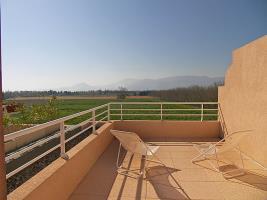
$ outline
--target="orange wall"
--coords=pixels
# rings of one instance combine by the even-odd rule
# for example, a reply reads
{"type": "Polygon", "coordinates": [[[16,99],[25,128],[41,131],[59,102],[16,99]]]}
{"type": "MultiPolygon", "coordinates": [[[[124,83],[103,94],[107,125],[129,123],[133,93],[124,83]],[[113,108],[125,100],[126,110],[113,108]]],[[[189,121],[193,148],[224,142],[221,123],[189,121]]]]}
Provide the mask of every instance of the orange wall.
{"type": "Polygon", "coordinates": [[[8,195],[8,200],[18,200],[22,199],[33,200],[64,200],[68,198],[83,178],[88,172],[95,162],[114,138],[110,135],[110,131],[113,127],[113,123],[109,123],[104,125],[96,131],[100,134],[98,135],[91,135],[69,151],[67,153],[69,157],[68,162],[60,158],[55,161],[50,165],[40,172],[14,191],[8,195]]]}
{"type": "Polygon", "coordinates": [[[232,62],[227,71],[225,79],[225,85],[219,88],[219,101],[224,119],[226,127],[229,133],[240,130],[254,129],[250,137],[243,141],[241,145],[243,151],[248,155],[252,157],[259,162],[267,166],[267,35],[266,35],[234,51],[233,54],[232,62]]]}
{"type": "Polygon", "coordinates": [[[204,122],[196,121],[164,121],[166,120],[160,121],[134,121],[128,120],[130,121],[115,121],[114,128],[119,130],[136,132],[141,137],[145,139],[161,139],[165,138],[166,140],[176,138],[190,139],[211,138],[218,138],[220,134],[220,126],[219,122],[215,121],[202,121],[204,122]]]}

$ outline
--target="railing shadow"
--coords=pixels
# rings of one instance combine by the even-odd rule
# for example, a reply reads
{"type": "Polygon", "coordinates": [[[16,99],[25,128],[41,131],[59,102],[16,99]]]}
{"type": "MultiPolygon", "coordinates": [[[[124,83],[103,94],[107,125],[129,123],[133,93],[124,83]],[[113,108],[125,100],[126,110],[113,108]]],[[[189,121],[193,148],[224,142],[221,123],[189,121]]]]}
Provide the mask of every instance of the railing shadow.
{"type": "MultiPolygon", "coordinates": [[[[118,195],[117,200],[123,199],[122,196],[125,185],[127,180],[127,176],[124,176],[120,189],[118,195]]],[[[133,157],[131,157],[127,166],[126,169],[129,170],[132,162],[133,157]]],[[[120,161],[120,165],[122,163],[124,158],[123,157],[120,161]]]]}

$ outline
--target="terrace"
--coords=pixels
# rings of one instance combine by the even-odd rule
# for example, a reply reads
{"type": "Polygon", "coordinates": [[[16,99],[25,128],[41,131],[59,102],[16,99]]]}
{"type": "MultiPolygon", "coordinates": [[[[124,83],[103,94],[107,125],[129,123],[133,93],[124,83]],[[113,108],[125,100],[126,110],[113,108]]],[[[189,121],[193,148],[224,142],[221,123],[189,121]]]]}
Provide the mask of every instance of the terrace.
{"type": "MultiPolygon", "coordinates": [[[[55,125],[59,125],[59,132],[37,140],[26,146],[6,155],[6,162],[10,164],[20,158],[28,158],[10,168],[6,176],[8,180],[19,179],[27,169],[33,169],[37,161],[58,150],[58,157],[50,164],[8,195],[8,199],[117,199],[267,199],[266,140],[267,87],[266,80],[266,51],[267,35],[253,42],[235,51],[233,55],[233,61],[226,75],[225,86],[219,88],[219,102],[158,102],[110,103],[69,116],[13,133],[5,136],[5,143],[12,142],[23,143],[36,132],[55,125]],[[120,175],[116,172],[116,161],[119,143],[110,133],[111,129],[136,132],[144,141],[160,146],[156,155],[166,166],[161,165],[154,157],[147,164],[146,173],[140,178],[132,178],[120,175]],[[194,165],[190,160],[198,154],[193,144],[214,143],[234,131],[253,129],[252,133],[239,146],[243,156],[234,150],[220,156],[220,171],[224,172],[231,168],[240,168],[243,162],[245,173],[241,175],[230,174],[227,178],[210,167],[208,160],[204,160],[194,165]],[[74,126],[66,127],[65,122],[86,115],[88,120],[74,126]],[[72,141],[82,136],[77,144],[68,146],[72,141]],[[35,154],[35,149],[47,145],[47,146],[35,154]],[[256,66],[252,70],[250,66],[256,66]]],[[[139,155],[132,157],[125,151],[124,155],[120,162],[128,169],[137,170],[144,165],[139,155]]]]}

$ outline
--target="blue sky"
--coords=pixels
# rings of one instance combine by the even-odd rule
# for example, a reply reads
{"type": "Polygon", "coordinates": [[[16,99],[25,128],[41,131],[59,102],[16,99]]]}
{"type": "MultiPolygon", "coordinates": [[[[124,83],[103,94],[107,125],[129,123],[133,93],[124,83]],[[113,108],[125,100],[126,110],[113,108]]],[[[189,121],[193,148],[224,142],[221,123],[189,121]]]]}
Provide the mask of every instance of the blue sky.
{"type": "Polygon", "coordinates": [[[57,88],[83,82],[93,85],[107,84],[127,78],[157,78],[178,75],[196,75],[223,76],[231,60],[231,54],[232,50],[267,33],[267,0],[261,0],[113,0],[1,0],[2,20],[3,81],[4,90],[29,90],[57,88]]]}

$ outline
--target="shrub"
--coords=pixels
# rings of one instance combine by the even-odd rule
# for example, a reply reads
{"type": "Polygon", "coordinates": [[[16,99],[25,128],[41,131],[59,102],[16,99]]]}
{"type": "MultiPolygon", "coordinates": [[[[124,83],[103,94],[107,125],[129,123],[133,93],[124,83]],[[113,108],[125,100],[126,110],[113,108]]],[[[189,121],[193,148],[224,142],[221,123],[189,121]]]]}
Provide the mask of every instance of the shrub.
{"type": "Polygon", "coordinates": [[[58,114],[58,110],[56,106],[56,99],[52,98],[54,99],[49,100],[49,102],[45,104],[38,104],[27,107],[23,105],[19,110],[20,114],[17,120],[18,120],[18,123],[23,124],[34,124],[43,123],[57,118],[58,114]]]}

